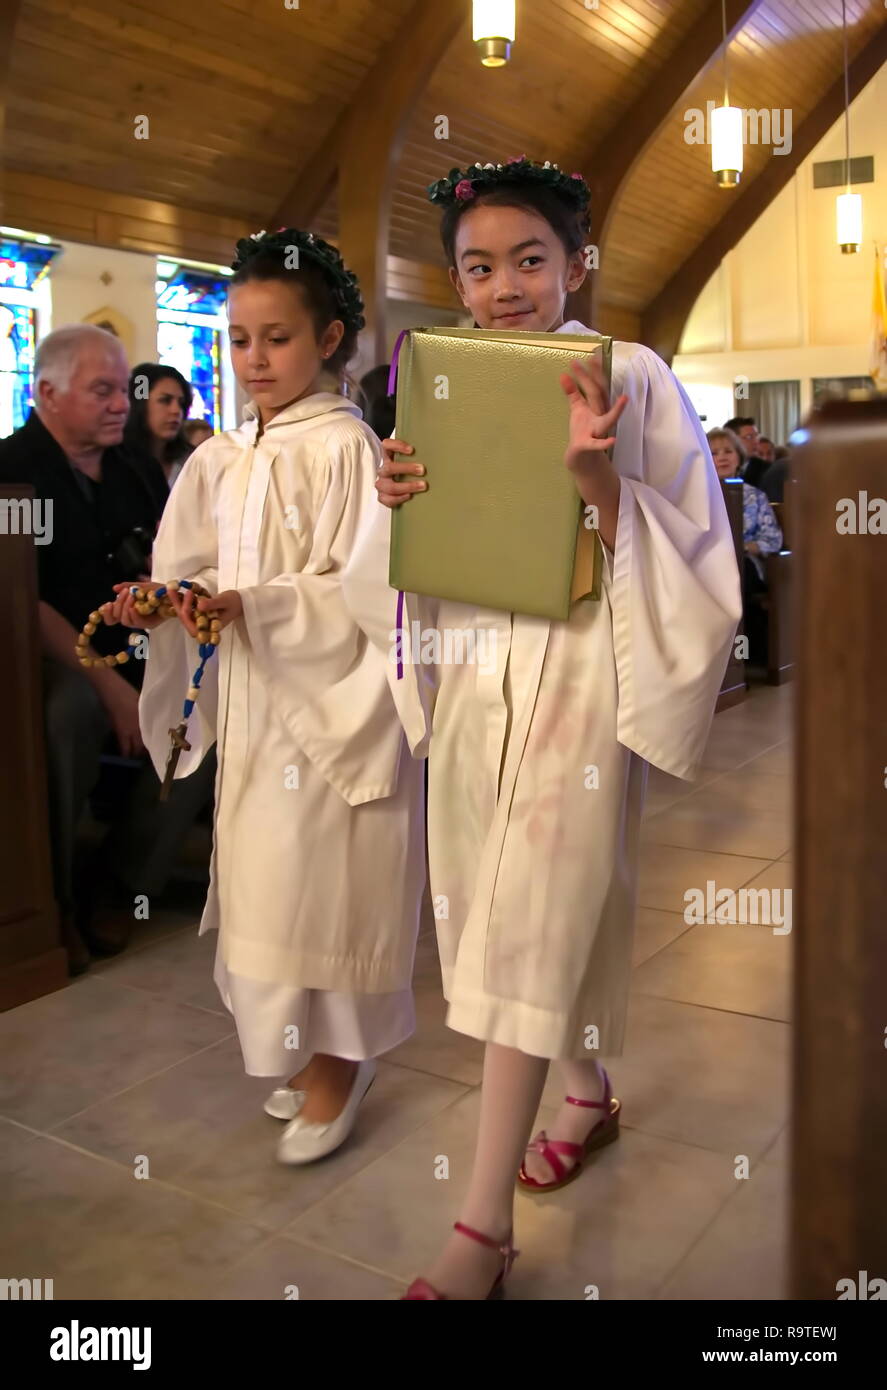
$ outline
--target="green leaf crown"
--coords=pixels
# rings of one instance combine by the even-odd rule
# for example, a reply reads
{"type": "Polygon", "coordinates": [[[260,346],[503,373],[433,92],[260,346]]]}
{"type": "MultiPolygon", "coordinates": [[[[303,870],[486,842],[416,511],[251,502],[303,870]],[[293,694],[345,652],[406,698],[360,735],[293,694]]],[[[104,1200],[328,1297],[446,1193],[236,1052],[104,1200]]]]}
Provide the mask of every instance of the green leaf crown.
{"type": "Polygon", "coordinates": [[[345,326],[359,331],[365,327],[364,304],[356,275],[346,267],[338,250],[327,241],[313,233],[290,227],[285,227],[271,233],[262,231],[241,239],[236,244],[232,270],[237,272],[253,258],[261,254],[280,255],[283,265],[294,247],[298,252],[298,265],[305,258],[322,270],[332,290],[341,319],[345,326]]]}

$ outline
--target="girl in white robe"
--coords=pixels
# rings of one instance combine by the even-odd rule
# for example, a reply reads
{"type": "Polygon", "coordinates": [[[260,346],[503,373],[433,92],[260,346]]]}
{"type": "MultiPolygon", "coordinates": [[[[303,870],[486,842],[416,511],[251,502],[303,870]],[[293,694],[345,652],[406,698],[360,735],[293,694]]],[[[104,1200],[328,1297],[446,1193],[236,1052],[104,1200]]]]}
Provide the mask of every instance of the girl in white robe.
{"type": "MultiPolygon", "coordinates": [[[[473,629],[496,633],[496,670],[469,663],[406,664],[391,684],[415,756],[429,752],[429,863],[449,1027],[487,1042],[478,1143],[472,1177],[456,1230],[426,1279],[415,1281],[407,1298],[485,1298],[510,1266],[514,1182],[541,1193],[576,1177],[591,1150],[618,1134],[618,1106],[593,1052],[620,1055],[629,990],[640,814],[648,764],[691,779],[701,757],[741,608],[735,554],[726,512],[702,428],[684,392],[664,363],[645,346],[615,343],[611,408],[598,377],[577,365],[575,379],[562,378],[571,422],[567,458],[584,501],[597,507],[605,557],[602,600],[579,599],[564,623],[405,595],[403,629],[473,629]],[[549,1139],[543,1132],[524,1154],[550,1059],[560,1059],[567,1098],[549,1139]]],[[[450,178],[442,233],[454,284],[479,327],[585,333],[582,323],[562,321],[565,296],[583,282],[584,198],[556,171],[540,196],[538,170],[523,182],[524,161],[484,194],[484,181],[450,178]]],[[[381,510],[366,526],[344,580],[351,609],[381,651],[395,640],[395,595],[384,588],[391,514],[381,510]]],[[[423,505],[403,460],[409,442],[384,441],[388,458],[377,485],[387,505],[423,505]]]]}
{"type": "MultiPolygon", "coordinates": [[[[176,776],[188,776],[216,741],[218,760],[211,884],[199,932],[218,929],[215,978],[223,1000],[235,1017],[247,1074],[294,1077],[268,1101],[268,1112],[290,1121],[277,1152],[283,1162],[307,1162],[341,1143],[373,1075],[373,1058],[403,1041],[414,1029],[411,977],[424,879],[422,767],[410,757],[389,691],[385,660],[366,640],[345,607],[340,579],[362,519],[378,508],[373,483],[382,453],[356,406],[335,390],[361,325],[359,296],[332,248],[310,236],[290,230],[241,243],[228,303],[233,366],[254,403],[243,426],[208,439],[188,460],[168,502],[153,551],[153,580],[189,579],[213,594],[198,606],[220,616],[224,632],[199,691],[176,776]],[[302,270],[285,270],[285,254],[300,249],[302,270]]],[[[160,776],[197,659],[191,598],[174,597],[182,620],[154,624],[140,706],[142,733],[160,776]]],[[[135,626],[146,625],[131,609],[121,616],[135,626]]]]}

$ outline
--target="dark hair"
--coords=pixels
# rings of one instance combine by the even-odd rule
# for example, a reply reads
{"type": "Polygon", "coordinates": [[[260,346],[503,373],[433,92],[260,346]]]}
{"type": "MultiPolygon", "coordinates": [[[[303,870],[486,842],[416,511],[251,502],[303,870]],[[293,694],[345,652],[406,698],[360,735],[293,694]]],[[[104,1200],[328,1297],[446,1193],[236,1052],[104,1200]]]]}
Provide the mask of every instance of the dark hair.
{"type": "MultiPolygon", "coordinates": [[[[156,459],[155,444],[148,426],[148,396],[155,385],[162,380],[171,379],[178,383],[182,389],[184,399],[183,426],[192,405],[193,391],[190,383],[175,367],[146,361],[132,369],[129,380],[130,411],[124,431],[123,443],[134,455],[147,454],[156,459]],[[148,389],[145,394],[137,394],[136,389],[142,380],[147,380],[148,389]]],[[[188,456],[193,449],[183,432],[181,428],[175,439],[165,442],[161,460],[166,464],[173,464],[188,456]]]]}
{"type": "Polygon", "coordinates": [[[568,257],[584,247],[590,234],[589,214],[552,188],[543,184],[523,183],[517,181],[513,184],[501,183],[495,187],[481,192],[469,200],[453,202],[444,208],[440,228],[441,241],[449,264],[455,267],[455,242],[458,225],[465,213],[481,205],[514,207],[538,214],[550,225],[559,238],[568,257]]]}
{"type": "Polygon", "coordinates": [[[343,322],[344,332],[341,342],[324,364],[341,382],[347,379],[347,364],[356,352],[358,343],[358,327],[344,323],[334,287],[328,275],[316,264],[302,256],[298,268],[287,268],[282,251],[267,250],[258,252],[245,261],[229,280],[229,287],[242,285],[252,281],[267,282],[276,281],[297,287],[301,294],[303,302],[312,320],[317,342],[328,326],[336,320],[343,322]]]}
{"type": "Polygon", "coordinates": [[[738,433],[740,428],[751,425],[756,427],[756,422],[754,417],[734,417],[726,422],[723,429],[728,429],[738,433]]]}
{"type": "Polygon", "coordinates": [[[359,386],[361,394],[359,401],[367,422],[380,439],[388,438],[393,435],[396,411],[394,397],[388,396],[388,385],[390,366],[386,364],[373,367],[360,379],[359,386]]]}

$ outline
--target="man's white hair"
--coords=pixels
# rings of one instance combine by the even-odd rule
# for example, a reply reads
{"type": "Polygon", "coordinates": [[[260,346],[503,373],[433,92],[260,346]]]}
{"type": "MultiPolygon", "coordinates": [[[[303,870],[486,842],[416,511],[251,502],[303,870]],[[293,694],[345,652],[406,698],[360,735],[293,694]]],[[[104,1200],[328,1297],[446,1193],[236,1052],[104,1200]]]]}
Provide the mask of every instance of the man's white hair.
{"type": "Polygon", "coordinates": [[[47,380],[64,392],[69,386],[81,351],[86,347],[103,347],[109,352],[125,355],[125,351],[119,338],[105,329],[89,324],[76,324],[63,327],[48,334],[40,343],[35,354],[35,389],[42,380],[47,380]]]}

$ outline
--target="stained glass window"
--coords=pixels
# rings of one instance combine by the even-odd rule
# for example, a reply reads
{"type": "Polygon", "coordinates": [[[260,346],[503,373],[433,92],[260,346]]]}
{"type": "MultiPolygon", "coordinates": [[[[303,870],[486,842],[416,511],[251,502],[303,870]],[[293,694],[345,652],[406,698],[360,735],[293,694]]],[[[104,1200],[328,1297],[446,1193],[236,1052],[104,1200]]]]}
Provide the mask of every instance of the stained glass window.
{"type": "Polygon", "coordinates": [[[60,248],[26,241],[11,240],[0,235],[0,437],[5,437],[24,424],[33,403],[33,381],[36,339],[36,313],[34,289],[47,273],[52,260],[60,248]]]}
{"type": "Polygon", "coordinates": [[[168,278],[157,281],[158,359],[160,363],[176,367],[191,384],[195,394],[189,418],[203,418],[217,431],[223,427],[222,414],[221,331],[224,324],[224,310],[227,287],[226,280],[180,267],[171,267],[174,273],[168,278]]]}
{"type": "Polygon", "coordinates": [[[216,430],[221,429],[221,386],[219,362],[219,330],[210,324],[204,325],[174,321],[158,315],[158,359],[160,363],[173,366],[191,383],[194,395],[190,415],[191,419],[205,419],[216,430]]]}

